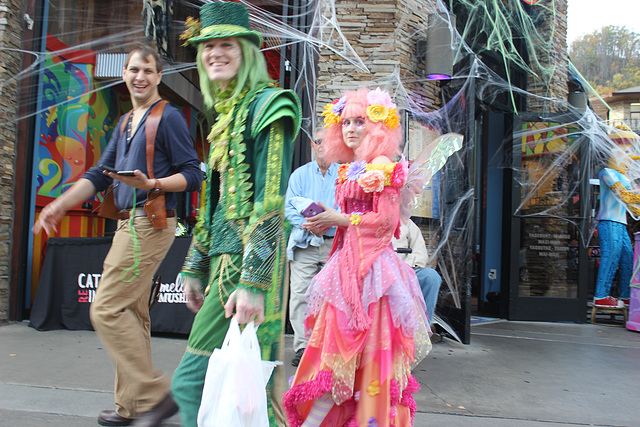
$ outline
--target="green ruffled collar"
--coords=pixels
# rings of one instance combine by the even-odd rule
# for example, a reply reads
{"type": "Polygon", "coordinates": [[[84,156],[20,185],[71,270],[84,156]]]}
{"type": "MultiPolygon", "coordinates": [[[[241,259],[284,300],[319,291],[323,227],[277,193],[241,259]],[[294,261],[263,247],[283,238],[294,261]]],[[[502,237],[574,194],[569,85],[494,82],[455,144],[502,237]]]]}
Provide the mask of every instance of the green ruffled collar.
{"type": "Polygon", "coordinates": [[[220,92],[218,96],[219,101],[214,106],[215,110],[220,114],[226,114],[233,110],[233,109],[242,98],[246,90],[233,100],[230,99],[237,85],[237,80],[233,80],[226,89],[220,92]]]}
{"type": "Polygon", "coordinates": [[[232,100],[228,99],[235,87],[235,80],[226,90],[220,93],[221,98],[226,98],[215,104],[215,108],[219,115],[208,136],[212,148],[209,160],[210,169],[219,171],[222,177],[226,177],[221,184],[226,186],[224,190],[226,204],[229,208],[225,215],[227,219],[235,219],[249,217],[252,207],[251,198],[253,194],[252,185],[248,172],[249,166],[245,161],[246,144],[244,140],[244,136],[249,108],[251,103],[259,92],[269,85],[268,83],[258,86],[250,94],[247,88],[243,89],[240,94],[232,100]]]}
{"type": "Polygon", "coordinates": [[[241,91],[240,95],[232,99],[228,99],[235,89],[236,81],[231,82],[228,88],[221,92],[219,95],[222,100],[215,104],[214,108],[218,113],[218,117],[207,138],[211,146],[211,153],[209,159],[209,167],[213,170],[217,170],[221,172],[228,170],[229,160],[228,156],[230,141],[230,125],[234,118],[237,104],[243,100],[248,91],[246,88],[241,91]]]}

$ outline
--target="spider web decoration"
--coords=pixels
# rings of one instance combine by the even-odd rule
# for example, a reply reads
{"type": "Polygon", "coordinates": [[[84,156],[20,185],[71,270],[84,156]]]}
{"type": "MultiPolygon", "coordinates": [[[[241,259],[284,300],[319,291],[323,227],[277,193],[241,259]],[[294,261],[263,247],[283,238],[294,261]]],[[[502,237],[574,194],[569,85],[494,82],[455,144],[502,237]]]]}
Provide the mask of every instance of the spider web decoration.
{"type": "MultiPolygon", "coordinates": [[[[385,89],[409,119],[404,128],[417,129],[416,122],[426,129],[419,139],[425,145],[448,133],[464,133],[464,142],[438,173],[441,187],[439,218],[430,218],[436,242],[429,247],[430,262],[436,258],[452,298],[458,301],[460,283],[456,283],[456,267],[440,260],[469,259],[472,255],[461,250],[465,230],[473,228],[474,203],[479,203],[469,183],[470,161],[482,143],[479,127],[465,134],[472,104],[477,117],[484,112],[503,114],[515,123],[490,161],[507,158],[498,168],[507,168],[523,195],[510,214],[519,217],[557,217],[566,222],[572,221],[557,214],[573,207],[582,182],[595,178],[617,146],[610,136],[613,129],[590,109],[580,111],[567,103],[567,83],[570,75],[590,98],[597,94],[568,60],[565,31],[561,19],[567,12],[567,0],[452,0],[394,1],[373,0],[354,2],[344,0],[254,1],[240,0],[249,10],[252,27],[264,35],[264,49],[271,77],[280,80],[281,53],[296,45],[298,53],[289,64],[297,81],[287,83],[300,88],[307,99],[317,99],[303,127],[303,141],[315,137],[322,107],[344,91],[364,87],[385,89]],[[419,69],[419,60],[411,48],[398,49],[398,42],[423,38],[426,30],[422,16],[435,12],[449,12],[456,15],[451,47],[455,53],[454,76],[448,82],[436,83],[397,65],[406,56],[411,67],[419,69]],[[383,25],[367,29],[364,20],[353,16],[387,13],[383,25]],[[554,202],[535,211],[529,207],[552,189],[554,202]],[[507,153],[519,153],[522,166],[512,166],[507,153]],[[525,112],[535,112],[535,120],[522,119],[525,112]],[[590,167],[579,169],[577,159],[590,167]]],[[[2,46],[1,53],[33,58],[33,64],[0,81],[0,89],[20,85],[22,114],[5,125],[29,118],[52,130],[47,140],[35,141],[34,180],[39,190],[64,184],[77,165],[64,161],[62,153],[76,153],[72,149],[98,155],[113,128],[114,114],[122,97],[108,89],[122,85],[121,76],[94,78],[95,65],[71,60],[75,52],[90,52],[96,55],[123,54],[150,35],[167,55],[172,45],[177,56],[182,48],[178,38],[187,16],[196,16],[204,0],[86,0],[82,1],[48,0],[47,32],[69,48],[39,51],[48,39],[36,39],[29,51],[2,46]],[[84,136],[67,130],[87,129],[84,136]],[[145,26],[139,21],[143,10],[145,26]],[[109,19],[113,14],[126,19],[109,19]]],[[[165,66],[162,80],[197,67],[188,55],[165,66]]],[[[579,230],[581,243],[588,246],[595,230],[595,215],[589,212],[589,226],[579,230]]],[[[634,188],[640,187],[640,164],[634,162],[626,173],[634,188]]],[[[590,194],[592,205],[597,208],[597,197],[590,194]]]]}

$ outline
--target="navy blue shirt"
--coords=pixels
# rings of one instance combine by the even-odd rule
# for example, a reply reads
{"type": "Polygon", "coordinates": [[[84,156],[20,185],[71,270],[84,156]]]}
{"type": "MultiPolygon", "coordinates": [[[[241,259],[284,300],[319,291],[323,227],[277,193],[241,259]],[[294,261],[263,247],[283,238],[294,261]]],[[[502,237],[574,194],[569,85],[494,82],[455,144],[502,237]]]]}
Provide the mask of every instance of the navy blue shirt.
{"type": "MultiPolygon", "coordinates": [[[[160,123],[157,131],[154,152],[153,170],[155,178],[161,178],[170,176],[176,173],[181,173],[187,181],[186,192],[196,191],[200,189],[203,176],[200,166],[200,162],[190,137],[185,119],[177,109],[167,104],[164,109],[160,123]]],[[[133,170],[138,169],[148,176],[146,158],[146,120],[151,108],[149,108],[141,120],[128,145],[125,131],[121,133],[121,125],[126,115],[122,116],[115,128],[111,138],[97,165],[113,166],[116,170],[133,170]]],[[[104,191],[113,181],[115,204],[118,209],[131,209],[133,205],[133,188],[111,178],[102,173],[102,169],[95,167],[87,171],[83,177],[91,181],[97,191],[104,191]]],[[[166,209],[170,210],[176,207],[175,193],[167,192],[165,197],[166,209]]],[[[138,189],[136,193],[136,207],[144,206],[147,196],[146,191],[138,189]]]]}

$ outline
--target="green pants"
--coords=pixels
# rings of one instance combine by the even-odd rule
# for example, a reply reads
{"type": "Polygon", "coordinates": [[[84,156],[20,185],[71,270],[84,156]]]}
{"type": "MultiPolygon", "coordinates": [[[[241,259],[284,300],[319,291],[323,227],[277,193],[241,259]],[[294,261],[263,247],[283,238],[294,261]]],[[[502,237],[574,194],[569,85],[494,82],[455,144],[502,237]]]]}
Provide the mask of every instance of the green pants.
{"type": "MultiPolygon", "coordinates": [[[[225,317],[224,308],[222,303],[235,288],[240,278],[239,268],[231,268],[230,264],[237,266],[242,265],[242,255],[230,254],[210,258],[211,274],[208,282],[209,290],[202,307],[195,317],[185,353],[173,376],[171,387],[173,396],[180,409],[182,427],[197,427],[197,420],[209,358],[215,348],[221,348],[231,320],[225,317]]],[[[283,340],[283,313],[281,301],[286,301],[286,286],[277,286],[273,286],[265,297],[265,322],[258,328],[258,337],[260,342],[263,360],[282,360],[284,351],[283,340]]],[[[281,406],[281,401],[284,390],[284,368],[280,365],[275,371],[267,387],[270,426],[286,426],[285,416],[281,406]]],[[[274,281],[278,284],[284,281],[274,281]]]]}

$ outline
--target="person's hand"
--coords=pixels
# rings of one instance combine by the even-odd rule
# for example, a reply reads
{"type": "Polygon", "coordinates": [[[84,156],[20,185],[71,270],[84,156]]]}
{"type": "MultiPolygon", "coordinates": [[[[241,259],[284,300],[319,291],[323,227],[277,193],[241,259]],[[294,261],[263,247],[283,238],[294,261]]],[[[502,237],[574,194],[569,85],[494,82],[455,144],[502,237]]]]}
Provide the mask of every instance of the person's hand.
{"type": "Polygon", "coordinates": [[[313,234],[317,236],[324,236],[324,234],[328,228],[319,229],[315,228],[317,229],[309,230],[312,234],[313,234]]]}
{"type": "Polygon", "coordinates": [[[264,321],[264,292],[253,292],[245,288],[239,287],[229,296],[229,299],[225,305],[225,315],[227,319],[233,315],[234,307],[236,312],[235,317],[239,324],[245,324],[255,320],[255,325],[258,326],[264,321]]]}
{"type": "Polygon", "coordinates": [[[103,171],[103,173],[113,179],[121,182],[129,186],[146,191],[152,190],[155,186],[155,180],[148,178],[144,173],[137,169],[136,169],[133,176],[125,175],[121,175],[113,172],[103,171]]]}
{"type": "Polygon", "coordinates": [[[186,305],[188,309],[195,313],[199,311],[202,306],[204,302],[203,288],[201,280],[197,278],[189,276],[181,275],[181,279],[183,283],[183,290],[186,300],[187,300],[186,305]]]}
{"type": "Polygon", "coordinates": [[[49,236],[58,231],[57,227],[67,211],[59,200],[55,200],[44,207],[32,229],[34,234],[38,234],[43,229],[49,236]]]}
{"type": "Polygon", "coordinates": [[[321,202],[317,202],[324,210],[324,211],[312,217],[308,217],[306,222],[300,227],[314,234],[321,236],[329,228],[333,226],[349,226],[349,219],[344,215],[331,208],[328,207],[321,202]]]}

